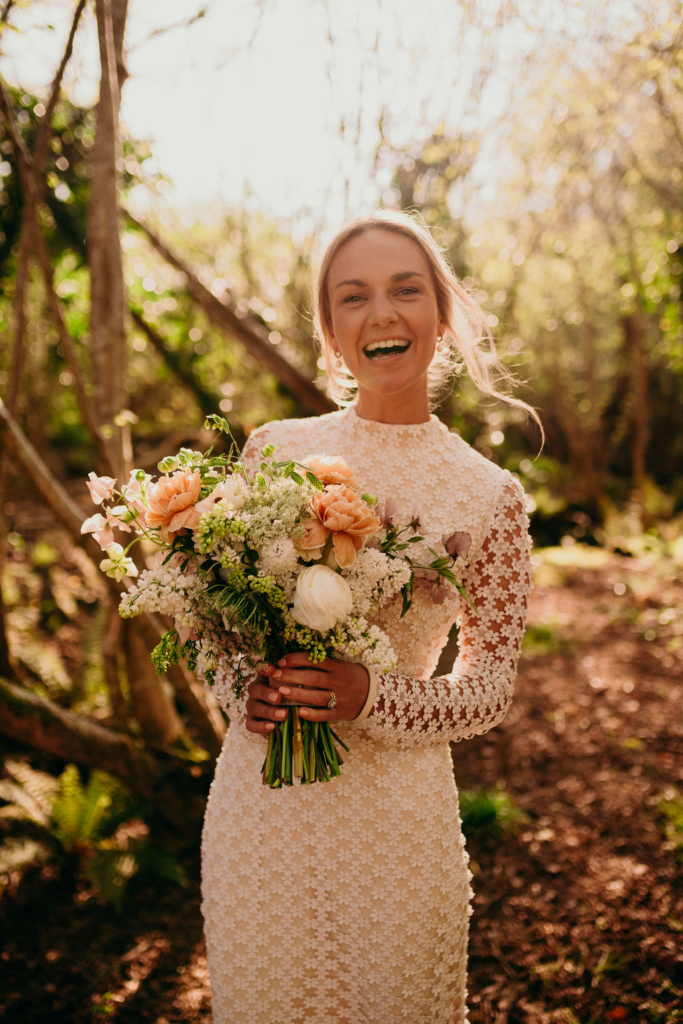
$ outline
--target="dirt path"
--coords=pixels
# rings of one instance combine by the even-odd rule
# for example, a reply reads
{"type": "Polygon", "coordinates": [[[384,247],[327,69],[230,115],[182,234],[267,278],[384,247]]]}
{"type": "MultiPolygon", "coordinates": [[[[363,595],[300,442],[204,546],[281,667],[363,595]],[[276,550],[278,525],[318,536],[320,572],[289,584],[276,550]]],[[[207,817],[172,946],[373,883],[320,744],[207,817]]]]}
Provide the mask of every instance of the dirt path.
{"type": "MultiPolygon", "coordinates": [[[[515,836],[499,841],[471,838],[468,845],[474,864],[475,907],[470,950],[471,1020],[477,1024],[620,1021],[667,1022],[683,1020],[683,876],[671,843],[664,843],[657,806],[683,793],[683,589],[670,568],[614,557],[594,569],[557,566],[570,552],[554,552],[539,570],[530,618],[529,642],[522,662],[515,703],[502,727],[454,752],[456,777],[461,787],[505,783],[507,791],[530,818],[515,836]]],[[[591,561],[586,551],[576,561],[591,561]]]]}
{"type": "MultiPolygon", "coordinates": [[[[470,1014],[473,1024],[519,1024],[683,1021],[683,879],[674,830],[665,842],[659,808],[664,800],[671,810],[683,792],[683,589],[672,566],[605,556],[595,551],[549,551],[538,568],[527,647],[522,662],[515,703],[503,726],[485,736],[453,748],[456,778],[461,789],[501,784],[528,817],[517,833],[500,839],[476,834],[468,838],[475,888],[470,950],[470,1014]]],[[[198,861],[187,864],[193,882],[188,890],[132,882],[122,916],[98,905],[84,889],[76,893],[47,868],[33,870],[7,888],[0,904],[0,1019],[15,1024],[86,1024],[107,1020],[164,1024],[210,1024],[210,998],[198,897],[198,861]]],[[[683,843],[683,801],[679,807],[683,843]]]]}

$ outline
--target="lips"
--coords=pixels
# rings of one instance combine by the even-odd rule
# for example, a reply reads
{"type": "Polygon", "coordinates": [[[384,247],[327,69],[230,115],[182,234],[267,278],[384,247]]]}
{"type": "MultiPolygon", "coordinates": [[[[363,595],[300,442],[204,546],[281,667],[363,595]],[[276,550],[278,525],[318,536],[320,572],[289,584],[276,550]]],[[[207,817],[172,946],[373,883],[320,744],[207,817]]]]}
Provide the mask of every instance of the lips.
{"type": "Polygon", "coordinates": [[[412,343],[409,340],[400,338],[372,342],[366,346],[363,351],[367,358],[375,361],[399,356],[408,350],[412,343]]]}

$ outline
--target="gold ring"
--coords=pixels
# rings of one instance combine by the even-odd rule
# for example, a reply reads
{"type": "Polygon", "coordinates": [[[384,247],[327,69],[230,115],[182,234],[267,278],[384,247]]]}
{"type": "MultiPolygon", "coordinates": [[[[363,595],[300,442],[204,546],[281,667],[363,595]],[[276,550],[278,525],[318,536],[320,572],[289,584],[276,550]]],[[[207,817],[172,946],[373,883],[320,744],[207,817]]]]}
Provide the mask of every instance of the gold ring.
{"type": "Polygon", "coordinates": [[[331,691],[326,691],[330,694],[330,698],[327,704],[327,708],[330,709],[334,708],[337,704],[337,699],[335,693],[331,691]]]}

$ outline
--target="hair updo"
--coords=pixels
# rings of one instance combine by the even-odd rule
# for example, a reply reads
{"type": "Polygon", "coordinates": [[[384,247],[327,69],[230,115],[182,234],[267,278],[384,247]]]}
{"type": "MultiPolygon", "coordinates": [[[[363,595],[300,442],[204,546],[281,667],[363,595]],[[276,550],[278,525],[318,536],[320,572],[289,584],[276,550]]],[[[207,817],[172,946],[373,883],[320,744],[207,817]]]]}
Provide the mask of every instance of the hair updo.
{"type": "Polygon", "coordinates": [[[509,394],[508,390],[515,382],[515,377],[499,358],[486,316],[480,305],[459,280],[420,214],[388,210],[379,211],[356,218],[345,225],[328,244],[318,271],[314,293],[314,321],[315,335],[321,346],[329,381],[328,394],[340,406],[351,404],[357,392],[357,382],[345,366],[337,367],[331,333],[331,314],[328,291],[329,270],[334,256],[346,242],[371,230],[380,229],[404,236],[418,244],[429,264],[437,299],[439,315],[446,325],[441,344],[441,351],[436,351],[429,368],[429,400],[431,409],[435,408],[454,378],[465,370],[481,393],[526,411],[542,427],[537,413],[531,406],[509,394]]]}

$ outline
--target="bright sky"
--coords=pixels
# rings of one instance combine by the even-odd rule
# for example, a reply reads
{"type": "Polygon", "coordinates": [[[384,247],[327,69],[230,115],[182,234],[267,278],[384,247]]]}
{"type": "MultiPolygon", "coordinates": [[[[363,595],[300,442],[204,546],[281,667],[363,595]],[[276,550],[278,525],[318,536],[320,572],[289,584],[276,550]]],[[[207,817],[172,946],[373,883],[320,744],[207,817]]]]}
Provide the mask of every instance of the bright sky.
{"type": "MultiPolygon", "coordinates": [[[[295,217],[303,230],[317,222],[331,231],[348,215],[374,207],[383,182],[373,179],[372,168],[380,111],[385,110],[388,137],[396,143],[413,139],[444,118],[453,125],[490,124],[505,110],[525,59],[537,66],[550,42],[566,32],[585,46],[600,28],[617,33],[631,1],[604,5],[595,0],[543,0],[521,5],[529,13],[496,32],[496,13],[501,0],[245,0],[130,0],[127,35],[129,79],[123,90],[122,121],[130,135],[151,140],[157,166],[174,181],[164,201],[178,207],[240,202],[248,188],[259,206],[278,215],[295,217]],[[474,78],[489,56],[493,71],[476,105],[467,102],[474,78]],[[188,19],[206,5],[207,15],[188,27],[188,19]]],[[[11,20],[21,31],[3,33],[0,69],[14,83],[43,94],[60,57],[74,5],[73,0],[50,0],[13,12],[11,20]]],[[[66,79],[66,89],[75,102],[90,103],[96,98],[98,73],[93,14],[89,11],[77,38],[75,54],[66,79]]],[[[494,190],[495,159],[484,160],[484,192],[494,190]]]]}

